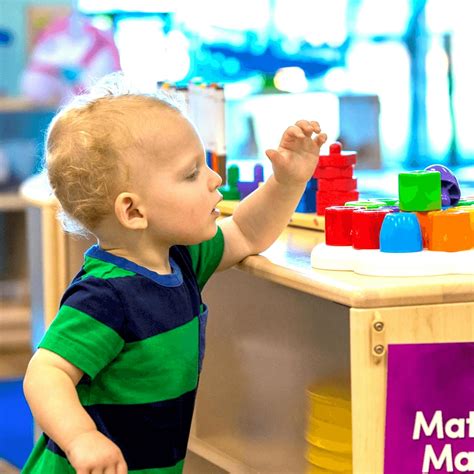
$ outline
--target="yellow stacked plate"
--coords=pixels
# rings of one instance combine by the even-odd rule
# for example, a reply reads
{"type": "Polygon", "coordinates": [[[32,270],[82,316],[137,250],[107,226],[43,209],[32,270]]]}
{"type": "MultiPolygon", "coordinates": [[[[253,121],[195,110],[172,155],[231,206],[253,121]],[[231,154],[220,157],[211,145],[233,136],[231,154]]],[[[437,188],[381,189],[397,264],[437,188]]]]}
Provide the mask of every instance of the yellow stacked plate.
{"type": "MultiPolygon", "coordinates": [[[[306,474],[334,474],[334,471],[325,469],[315,465],[309,464],[307,470],[306,469],[306,474]]],[[[352,470],[348,470],[350,471],[338,471],[337,474],[352,474],[352,470]]]]}
{"type": "Polygon", "coordinates": [[[352,442],[350,388],[348,380],[333,380],[322,383],[317,383],[308,388],[307,392],[309,401],[308,418],[306,436],[307,443],[306,458],[309,463],[307,474],[320,473],[324,474],[333,473],[343,474],[352,472],[352,442]]]}

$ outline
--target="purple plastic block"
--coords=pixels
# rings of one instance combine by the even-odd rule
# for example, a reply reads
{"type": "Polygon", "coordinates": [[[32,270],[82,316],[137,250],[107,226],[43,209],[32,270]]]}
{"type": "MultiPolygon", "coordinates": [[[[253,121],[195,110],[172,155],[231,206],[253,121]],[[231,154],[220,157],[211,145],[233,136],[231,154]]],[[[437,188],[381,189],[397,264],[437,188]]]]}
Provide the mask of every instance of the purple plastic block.
{"type": "Polygon", "coordinates": [[[258,184],[263,181],[263,165],[257,164],[254,168],[254,180],[249,182],[238,182],[237,184],[242,200],[248,195],[258,188],[258,184]]]}
{"type": "Polygon", "coordinates": [[[383,206],[379,208],[382,209],[388,209],[395,213],[400,212],[400,210],[399,206],[383,206]]]}
{"type": "Polygon", "coordinates": [[[258,183],[263,182],[264,178],[263,170],[263,166],[259,164],[256,164],[254,168],[254,181],[256,181],[258,183]]]}
{"type": "Polygon", "coordinates": [[[459,183],[453,172],[446,167],[442,165],[438,164],[434,164],[425,168],[425,170],[432,171],[436,171],[440,172],[441,176],[441,192],[442,206],[452,206],[456,205],[459,201],[461,196],[461,192],[459,183]]]}

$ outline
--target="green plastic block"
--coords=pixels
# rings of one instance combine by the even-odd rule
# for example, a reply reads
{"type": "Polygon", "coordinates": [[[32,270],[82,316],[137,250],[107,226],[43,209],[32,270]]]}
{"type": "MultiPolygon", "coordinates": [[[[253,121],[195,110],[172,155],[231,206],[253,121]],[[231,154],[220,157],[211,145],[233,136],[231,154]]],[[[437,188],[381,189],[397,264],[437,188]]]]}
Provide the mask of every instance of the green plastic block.
{"type": "Polygon", "coordinates": [[[240,193],[237,184],[239,180],[239,169],[237,165],[231,165],[227,171],[227,185],[223,186],[219,188],[219,192],[223,195],[223,200],[240,200],[240,193]]]}
{"type": "Polygon", "coordinates": [[[365,201],[349,201],[344,204],[346,206],[359,207],[363,207],[367,209],[373,209],[382,207],[387,205],[384,202],[376,200],[369,200],[365,201]]]}
{"type": "Polygon", "coordinates": [[[427,171],[423,170],[410,172],[400,173],[398,181],[399,195],[399,206],[402,211],[417,211],[421,212],[441,209],[441,174],[437,171],[427,171]]]}
{"type": "Polygon", "coordinates": [[[474,204],[474,199],[462,199],[464,198],[460,199],[458,203],[457,203],[455,207],[473,206],[474,204]]]}
{"type": "Polygon", "coordinates": [[[385,205],[383,206],[398,206],[399,204],[399,200],[395,198],[376,198],[378,199],[374,199],[374,201],[381,202],[385,205]]]}

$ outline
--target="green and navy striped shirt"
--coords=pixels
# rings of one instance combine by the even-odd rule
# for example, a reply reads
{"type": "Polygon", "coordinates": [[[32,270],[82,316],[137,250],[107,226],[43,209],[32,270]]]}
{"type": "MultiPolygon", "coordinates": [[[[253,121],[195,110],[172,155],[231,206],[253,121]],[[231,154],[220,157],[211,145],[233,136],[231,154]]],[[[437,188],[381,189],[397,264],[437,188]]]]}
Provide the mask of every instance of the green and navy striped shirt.
{"type": "MultiPolygon", "coordinates": [[[[120,447],[130,472],[144,474],[181,474],[187,446],[197,386],[204,350],[207,309],[201,299],[201,290],[221,261],[224,245],[222,232],[219,228],[213,239],[195,246],[175,246],[170,249],[171,275],[160,275],[123,258],[112,255],[95,245],[86,252],[83,266],[64,294],[58,313],[39,346],[56,353],[83,371],[84,376],[76,387],[81,403],[96,424],[98,429],[120,447]]],[[[22,472],[26,474],[52,474],[75,473],[62,450],[54,441],[43,434],[34,449],[22,472]]]]}

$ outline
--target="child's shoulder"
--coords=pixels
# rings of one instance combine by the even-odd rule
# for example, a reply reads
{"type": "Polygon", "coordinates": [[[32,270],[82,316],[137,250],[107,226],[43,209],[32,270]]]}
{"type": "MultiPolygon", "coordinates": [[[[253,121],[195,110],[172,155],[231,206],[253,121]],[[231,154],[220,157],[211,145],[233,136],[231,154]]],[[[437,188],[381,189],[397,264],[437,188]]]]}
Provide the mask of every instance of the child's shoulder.
{"type": "Polygon", "coordinates": [[[113,278],[101,278],[85,273],[81,270],[70,283],[63,294],[61,301],[61,305],[70,303],[72,301],[79,301],[83,300],[95,302],[100,305],[111,304],[112,301],[119,301],[120,299],[121,285],[116,285],[113,278]]]}
{"type": "Polygon", "coordinates": [[[120,294],[120,292],[110,280],[93,277],[76,277],[68,287],[64,293],[60,303],[59,313],[68,316],[80,314],[94,319],[106,324],[119,332],[125,320],[125,313],[123,305],[123,299],[120,294]]]}

